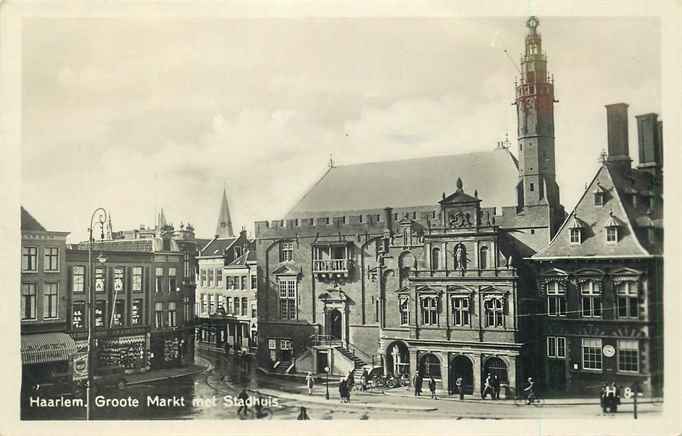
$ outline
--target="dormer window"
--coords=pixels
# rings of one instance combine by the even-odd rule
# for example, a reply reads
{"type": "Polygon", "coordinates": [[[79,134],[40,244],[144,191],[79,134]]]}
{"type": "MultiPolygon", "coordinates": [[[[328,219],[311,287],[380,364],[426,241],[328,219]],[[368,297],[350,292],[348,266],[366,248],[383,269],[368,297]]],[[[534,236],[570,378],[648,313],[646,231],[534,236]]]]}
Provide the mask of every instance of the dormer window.
{"type": "Polygon", "coordinates": [[[606,242],[609,244],[614,244],[618,242],[619,236],[619,225],[614,216],[612,210],[609,213],[609,219],[605,225],[606,235],[606,242]]]}
{"type": "Polygon", "coordinates": [[[601,186],[599,182],[598,181],[596,187],[593,192],[594,200],[594,206],[598,207],[602,207],[605,203],[605,193],[606,189],[605,188],[601,186]]]}
{"type": "Polygon", "coordinates": [[[578,219],[576,215],[574,215],[569,227],[569,236],[571,244],[582,244],[584,226],[581,220],[578,219]]]}

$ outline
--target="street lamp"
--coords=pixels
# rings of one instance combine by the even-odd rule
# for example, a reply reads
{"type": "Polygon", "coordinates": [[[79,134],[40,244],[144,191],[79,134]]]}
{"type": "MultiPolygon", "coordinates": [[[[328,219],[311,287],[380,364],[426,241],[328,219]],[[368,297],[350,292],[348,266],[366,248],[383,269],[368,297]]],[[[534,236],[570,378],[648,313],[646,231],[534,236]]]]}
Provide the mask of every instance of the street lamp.
{"type": "Polygon", "coordinates": [[[326,375],[326,388],[325,399],[328,400],[329,400],[329,386],[328,384],[330,367],[326,366],[324,368],[326,375]]]}
{"type": "MultiPolygon", "coordinates": [[[[94,279],[93,268],[92,250],[94,241],[93,236],[93,222],[96,214],[98,218],[97,224],[99,224],[101,229],[101,239],[104,240],[104,225],[107,220],[107,213],[105,209],[101,208],[96,208],[92,215],[89,228],[88,253],[88,263],[89,267],[88,272],[89,276],[88,281],[88,320],[87,324],[88,328],[88,369],[86,395],[87,396],[86,413],[86,420],[93,420],[94,400],[94,335],[93,335],[95,316],[95,299],[93,283],[94,279]]],[[[101,265],[107,260],[101,254],[96,258],[101,265]]]]}

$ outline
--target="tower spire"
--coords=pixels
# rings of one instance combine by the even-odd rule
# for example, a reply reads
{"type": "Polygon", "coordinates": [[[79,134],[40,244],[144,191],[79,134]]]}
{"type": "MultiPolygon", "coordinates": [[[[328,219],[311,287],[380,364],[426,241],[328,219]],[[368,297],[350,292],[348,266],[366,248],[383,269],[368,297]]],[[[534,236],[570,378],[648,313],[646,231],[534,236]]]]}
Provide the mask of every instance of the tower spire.
{"type": "Polygon", "coordinates": [[[220,208],[215,235],[218,238],[229,238],[234,237],[230,213],[227,198],[226,192],[226,188],[224,187],[220,208]]]}

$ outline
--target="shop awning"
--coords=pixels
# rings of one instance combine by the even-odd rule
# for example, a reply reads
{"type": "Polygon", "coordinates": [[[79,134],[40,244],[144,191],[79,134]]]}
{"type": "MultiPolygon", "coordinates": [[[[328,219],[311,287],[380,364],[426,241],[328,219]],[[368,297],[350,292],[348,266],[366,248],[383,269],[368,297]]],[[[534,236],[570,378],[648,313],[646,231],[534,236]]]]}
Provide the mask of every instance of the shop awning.
{"type": "Polygon", "coordinates": [[[21,346],[22,364],[33,364],[69,360],[77,350],[75,342],[68,334],[62,333],[46,333],[42,334],[21,335],[21,346]]]}

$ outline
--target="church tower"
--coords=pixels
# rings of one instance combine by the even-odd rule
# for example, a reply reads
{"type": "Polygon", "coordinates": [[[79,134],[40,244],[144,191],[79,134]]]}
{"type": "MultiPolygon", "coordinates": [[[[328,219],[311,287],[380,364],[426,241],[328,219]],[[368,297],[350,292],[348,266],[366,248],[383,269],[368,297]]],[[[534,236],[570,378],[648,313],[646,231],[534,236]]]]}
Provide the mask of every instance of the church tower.
{"type": "Polygon", "coordinates": [[[215,236],[217,238],[230,238],[234,237],[230,213],[226,194],[226,190],[224,188],[218,219],[216,231],[215,236]]]}
{"type": "Polygon", "coordinates": [[[556,180],[555,161],[554,116],[554,83],[547,71],[547,56],[543,53],[541,35],[536,31],[540,21],[535,17],[530,17],[526,24],[529,30],[525,40],[525,52],[521,59],[521,79],[516,84],[516,98],[514,103],[517,110],[519,173],[520,180],[517,186],[518,207],[520,211],[530,206],[547,205],[555,212],[560,207],[559,190],[556,180]]]}

